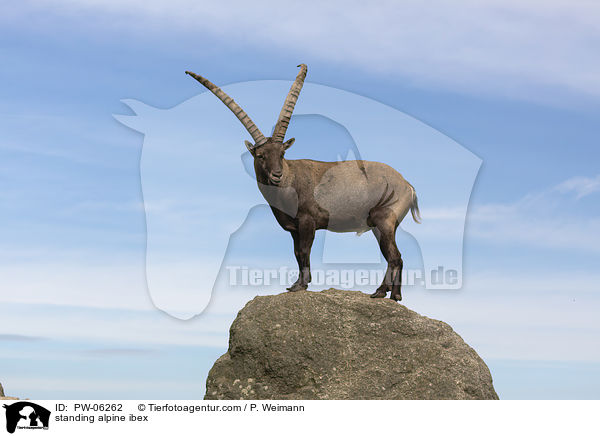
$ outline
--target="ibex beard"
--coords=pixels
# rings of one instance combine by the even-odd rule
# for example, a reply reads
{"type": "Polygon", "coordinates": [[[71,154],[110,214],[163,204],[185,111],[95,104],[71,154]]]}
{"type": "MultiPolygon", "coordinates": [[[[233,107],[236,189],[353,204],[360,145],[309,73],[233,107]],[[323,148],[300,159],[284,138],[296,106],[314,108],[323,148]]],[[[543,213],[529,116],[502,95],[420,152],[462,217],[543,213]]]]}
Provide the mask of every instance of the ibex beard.
{"type": "Polygon", "coordinates": [[[255,143],[245,141],[246,146],[254,158],[254,167],[258,186],[280,226],[291,234],[294,244],[294,252],[299,268],[299,278],[288,290],[293,292],[306,289],[311,281],[310,254],[316,230],[323,229],[335,232],[352,232],[363,233],[371,230],[377,239],[382,253],[388,264],[383,281],[371,297],[382,298],[390,291],[392,300],[401,301],[401,276],[403,262],[395,240],[396,229],[409,211],[416,222],[421,222],[415,188],[395,170],[386,164],[359,160],[336,162],[324,162],[306,159],[292,160],[285,159],[285,151],[294,144],[295,138],[284,141],[285,134],[307,73],[307,65],[300,64],[301,69],[287,96],[271,137],[265,137],[250,118],[235,101],[210,81],[191,72],[185,71],[217,96],[236,116],[252,137],[255,143]]]}

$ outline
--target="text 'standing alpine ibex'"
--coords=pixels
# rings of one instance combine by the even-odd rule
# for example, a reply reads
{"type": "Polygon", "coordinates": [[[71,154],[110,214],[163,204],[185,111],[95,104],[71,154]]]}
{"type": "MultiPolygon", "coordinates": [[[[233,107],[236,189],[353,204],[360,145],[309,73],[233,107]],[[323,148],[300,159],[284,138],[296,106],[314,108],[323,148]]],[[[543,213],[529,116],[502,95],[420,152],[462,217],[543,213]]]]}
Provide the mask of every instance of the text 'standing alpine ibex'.
{"type": "Polygon", "coordinates": [[[221,100],[236,116],[253,138],[255,144],[245,141],[246,146],[254,158],[254,166],[259,189],[269,204],[276,219],[283,229],[291,233],[294,244],[294,252],[299,268],[299,278],[288,290],[292,291],[305,290],[311,280],[310,265],[310,254],[316,230],[325,229],[335,232],[355,232],[362,233],[372,229],[388,265],[383,282],[371,297],[382,298],[391,290],[391,298],[397,301],[401,300],[401,274],[403,262],[395,241],[396,229],[409,210],[417,223],[420,219],[416,193],[412,185],[390,166],[378,162],[358,161],[323,162],[306,159],[288,160],[284,158],[285,151],[295,142],[294,138],[284,141],[285,134],[307,73],[307,65],[301,64],[301,69],[287,96],[271,137],[265,137],[241,107],[217,86],[199,75],[186,71],[221,100]]]}

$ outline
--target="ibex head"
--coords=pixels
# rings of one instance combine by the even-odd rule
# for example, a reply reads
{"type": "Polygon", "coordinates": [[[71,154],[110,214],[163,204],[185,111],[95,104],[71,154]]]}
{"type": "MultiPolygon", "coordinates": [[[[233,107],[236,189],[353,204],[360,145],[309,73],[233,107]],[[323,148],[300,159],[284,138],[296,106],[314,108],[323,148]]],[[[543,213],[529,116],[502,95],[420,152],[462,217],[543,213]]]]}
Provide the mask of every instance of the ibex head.
{"type": "Polygon", "coordinates": [[[287,96],[274,129],[271,137],[265,137],[255,124],[237,103],[217,86],[208,80],[189,71],[185,72],[194,78],[214,94],[233,112],[253,138],[254,144],[246,140],[245,145],[253,156],[255,169],[258,177],[264,177],[271,184],[276,186],[281,183],[285,168],[284,157],[285,152],[296,140],[292,138],[284,142],[284,138],[296,103],[307,73],[307,68],[306,64],[300,64],[301,69],[287,96]]]}

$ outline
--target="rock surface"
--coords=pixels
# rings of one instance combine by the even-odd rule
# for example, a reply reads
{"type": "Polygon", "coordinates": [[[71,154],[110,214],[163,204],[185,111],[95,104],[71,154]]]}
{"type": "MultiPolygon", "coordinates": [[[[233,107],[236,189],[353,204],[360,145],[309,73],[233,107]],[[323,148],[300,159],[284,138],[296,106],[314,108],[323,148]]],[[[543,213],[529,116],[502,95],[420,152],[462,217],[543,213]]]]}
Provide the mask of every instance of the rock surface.
{"type": "Polygon", "coordinates": [[[216,361],[208,376],[205,399],[498,399],[489,370],[483,360],[445,323],[424,317],[389,299],[372,299],[360,292],[330,289],[320,292],[303,291],[255,298],[242,309],[231,326],[228,351],[216,361]]]}

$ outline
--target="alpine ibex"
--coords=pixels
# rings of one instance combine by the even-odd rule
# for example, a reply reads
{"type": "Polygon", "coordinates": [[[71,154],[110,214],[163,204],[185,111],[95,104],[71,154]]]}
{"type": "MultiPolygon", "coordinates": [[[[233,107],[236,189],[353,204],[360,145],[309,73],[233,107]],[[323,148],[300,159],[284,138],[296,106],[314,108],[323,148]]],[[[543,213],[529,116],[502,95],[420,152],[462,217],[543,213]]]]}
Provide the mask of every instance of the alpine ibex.
{"type": "Polygon", "coordinates": [[[395,241],[395,233],[399,224],[410,210],[414,221],[419,222],[420,218],[415,188],[390,166],[378,162],[358,161],[325,162],[306,159],[288,160],[284,157],[286,150],[295,142],[294,137],[284,142],[285,134],[307,73],[307,65],[300,64],[301,69],[287,96],[271,137],[265,137],[251,119],[236,102],[210,81],[189,71],[185,71],[218,97],[236,116],[252,137],[255,144],[245,140],[246,146],[254,158],[254,165],[258,186],[281,227],[292,234],[294,245],[294,252],[299,268],[299,279],[287,290],[292,291],[306,290],[311,280],[310,265],[310,254],[316,230],[325,229],[335,232],[354,232],[361,233],[372,230],[378,240],[381,251],[388,264],[383,282],[370,297],[383,299],[390,290],[392,300],[401,301],[401,274],[403,262],[395,241]]]}

